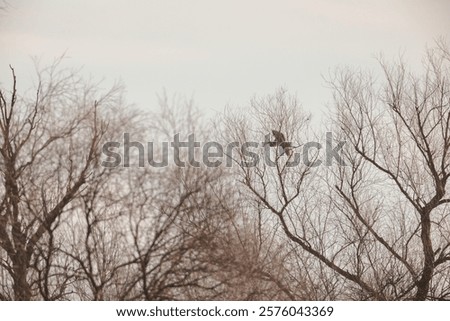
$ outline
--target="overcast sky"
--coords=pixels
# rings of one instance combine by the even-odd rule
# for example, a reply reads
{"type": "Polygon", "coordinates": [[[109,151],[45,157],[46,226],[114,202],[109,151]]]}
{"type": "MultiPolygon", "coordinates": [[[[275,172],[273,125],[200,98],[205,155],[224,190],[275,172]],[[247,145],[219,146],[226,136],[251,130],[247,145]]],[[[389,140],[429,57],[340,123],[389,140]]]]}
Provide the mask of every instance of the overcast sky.
{"type": "Polygon", "coordinates": [[[43,0],[39,1],[9,0],[9,10],[0,14],[0,82],[4,85],[9,82],[8,64],[12,64],[21,78],[28,79],[33,71],[32,57],[40,57],[45,63],[66,52],[65,66],[83,66],[85,72],[99,79],[103,78],[110,82],[121,79],[127,88],[127,99],[142,108],[154,108],[156,103],[155,94],[166,88],[168,92],[194,96],[198,106],[206,110],[221,111],[226,104],[243,105],[255,94],[269,94],[281,86],[298,95],[305,108],[310,110],[321,109],[330,97],[322,77],[339,64],[371,68],[375,66],[374,55],[383,52],[390,58],[403,52],[411,64],[417,64],[427,45],[432,45],[436,37],[445,36],[449,41],[450,23],[450,0],[288,0],[274,1],[152,0],[137,0],[119,1],[103,0],[75,1],[43,0]]]}

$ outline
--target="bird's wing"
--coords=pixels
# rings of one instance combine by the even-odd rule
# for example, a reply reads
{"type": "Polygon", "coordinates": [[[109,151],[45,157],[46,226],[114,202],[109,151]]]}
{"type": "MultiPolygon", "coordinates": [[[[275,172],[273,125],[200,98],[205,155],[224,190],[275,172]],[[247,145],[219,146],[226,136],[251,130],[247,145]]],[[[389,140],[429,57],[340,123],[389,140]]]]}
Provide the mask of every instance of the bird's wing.
{"type": "Polygon", "coordinates": [[[280,143],[285,141],[285,136],[281,132],[274,130],[272,130],[272,132],[275,137],[276,141],[280,143]]]}

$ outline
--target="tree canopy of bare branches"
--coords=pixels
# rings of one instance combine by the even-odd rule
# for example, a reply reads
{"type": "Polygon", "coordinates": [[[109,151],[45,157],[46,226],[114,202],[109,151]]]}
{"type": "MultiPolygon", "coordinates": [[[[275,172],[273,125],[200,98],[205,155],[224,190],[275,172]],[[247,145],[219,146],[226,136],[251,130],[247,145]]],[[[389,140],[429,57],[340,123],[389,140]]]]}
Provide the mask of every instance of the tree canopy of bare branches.
{"type": "MultiPolygon", "coordinates": [[[[335,100],[329,114],[329,134],[315,129],[297,97],[282,89],[263,97],[253,97],[246,108],[228,109],[213,122],[203,117],[192,100],[164,93],[158,97],[159,110],[149,113],[127,105],[120,84],[102,92],[99,84],[85,80],[79,72],[62,68],[60,60],[46,68],[38,68],[36,86],[31,96],[22,90],[14,67],[10,68],[10,87],[0,88],[0,300],[342,300],[450,300],[450,234],[448,181],[450,174],[450,50],[442,41],[435,47],[427,50],[422,73],[412,72],[402,60],[390,63],[380,58],[380,75],[340,68],[328,80],[335,100]],[[240,146],[225,155],[233,166],[180,165],[171,158],[167,167],[146,166],[143,154],[153,152],[152,158],[161,159],[165,156],[164,146],[176,135],[186,141],[190,134],[195,134],[195,140],[240,146]],[[105,166],[104,143],[131,139],[131,152],[139,155],[138,161],[116,166],[105,166]],[[327,155],[333,143],[344,144],[338,161],[327,155]],[[151,142],[146,149],[138,142],[151,142]],[[251,146],[252,152],[245,151],[241,146],[251,146]]],[[[193,152],[183,149],[177,157],[202,159],[200,147],[193,152]]],[[[118,154],[123,161],[125,152],[119,149],[118,154]]]]}
{"type": "MultiPolygon", "coordinates": [[[[450,287],[448,270],[450,257],[448,206],[450,201],[447,186],[450,164],[449,150],[450,144],[450,58],[448,47],[441,42],[437,47],[427,51],[423,74],[409,72],[404,62],[388,63],[380,59],[382,78],[377,80],[371,74],[344,69],[337,70],[330,81],[334,96],[334,107],[330,116],[335,139],[345,141],[347,147],[341,152],[346,163],[316,168],[303,163],[295,167],[288,167],[288,160],[277,155],[275,166],[267,166],[264,162],[252,167],[242,166],[245,155],[238,156],[236,174],[254,202],[255,206],[273,217],[272,227],[280,229],[302,259],[302,268],[308,271],[310,284],[323,288],[319,295],[321,299],[331,298],[385,300],[436,300],[449,299],[450,287]]],[[[230,114],[225,122],[226,131],[234,140],[245,141],[256,132],[260,135],[272,128],[286,132],[290,141],[302,141],[306,135],[308,115],[304,112],[296,99],[282,90],[274,95],[251,101],[249,116],[230,114]]]]}

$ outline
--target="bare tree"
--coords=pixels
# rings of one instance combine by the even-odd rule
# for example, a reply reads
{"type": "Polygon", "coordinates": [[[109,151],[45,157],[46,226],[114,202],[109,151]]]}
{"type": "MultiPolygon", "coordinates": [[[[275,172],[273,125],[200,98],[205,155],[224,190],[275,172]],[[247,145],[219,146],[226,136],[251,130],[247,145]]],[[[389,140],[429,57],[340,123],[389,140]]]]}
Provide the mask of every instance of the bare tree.
{"type": "Polygon", "coordinates": [[[360,250],[357,263],[366,275],[372,275],[376,284],[372,285],[382,298],[423,300],[428,299],[449,299],[449,283],[448,264],[450,256],[448,209],[449,197],[447,189],[450,161],[449,155],[450,139],[450,58],[448,47],[441,42],[438,47],[427,51],[423,75],[417,75],[408,71],[405,63],[388,64],[380,60],[385,82],[379,86],[370,75],[346,70],[339,72],[333,82],[337,112],[337,126],[352,147],[347,156],[350,166],[338,172],[336,190],[341,200],[338,207],[360,234],[358,242],[360,250]]]}
{"type": "MultiPolygon", "coordinates": [[[[248,205],[263,217],[271,217],[266,223],[269,228],[276,230],[279,238],[279,231],[283,232],[288,239],[313,257],[318,258],[321,263],[338,270],[340,269],[334,262],[326,257],[324,253],[328,250],[323,236],[326,231],[326,217],[323,223],[316,212],[318,206],[314,198],[317,187],[313,168],[309,166],[315,162],[318,156],[317,149],[303,155],[298,153],[286,157],[281,157],[283,153],[276,149],[272,151],[265,148],[266,143],[262,143],[251,152],[259,156],[257,162],[249,164],[248,153],[241,149],[229,156],[235,161],[236,177],[245,187],[248,205]]],[[[274,94],[263,98],[256,98],[251,101],[249,115],[231,112],[226,115],[222,130],[225,141],[239,142],[240,147],[249,142],[261,142],[265,135],[273,130],[284,133],[284,141],[293,142],[293,146],[300,146],[302,142],[308,141],[308,132],[310,115],[302,111],[297,98],[288,94],[285,90],[281,89],[274,94]]],[[[296,274],[283,266],[290,264],[302,264],[310,265],[309,257],[300,262],[290,251],[290,255],[278,263],[278,268],[286,272],[279,275],[271,274],[269,269],[262,273],[283,289],[290,299],[307,299],[313,296],[308,290],[314,288],[306,273],[296,274]],[[291,275],[293,282],[289,283],[284,280],[291,275]],[[305,291],[297,291],[300,287],[305,291]],[[290,284],[294,289],[288,289],[290,284]]],[[[274,260],[273,264],[277,265],[275,256],[267,259],[274,260]]],[[[320,282],[319,278],[314,278],[314,282],[320,282]]],[[[292,249],[297,252],[297,246],[292,249]]],[[[321,299],[327,296],[321,295],[321,299]]]]}
{"type": "Polygon", "coordinates": [[[65,217],[65,213],[70,210],[72,204],[86,185],[90,184],[93,168],[99,165],[99,146],[108,128],[108,120],[104,118],[108,106],[116,104],[120,88],[114,88],[105,94],[98,94],[95,84],[84,82],[75,72],[58,68],[59,60],[55,64],[38,72],[38,84],[33,98],[19,95],[15,71],[11,66],[12,80],[12,90],[0,90],[1,178],[0,235],[1,269],[4,277],[2,299],[29,300],[40,292],[43,298],[50,299],[60,298],[64,291],[68,273],[68,263],[55,255],[60,246],[60,240],[55,240],[55,231],[65,217]],[[50,293],[48,280],[51,274],[56,281],[59,293],[50,293]]]}
{"type": "MultiPolygon", "coordinates": [[[[447,299],[449,293],[447,268],[449,259],[448,198],[446,187],[448,177],[450,136],[449,85],[449,57],[447,47],[442,46],[428,52],[425,75],[418,77],[406,72],[406,68],[402,63],[392,67],[381,63],[387,81],[379,88],[370,76],[347,71],[340,72],[332,82],[337,110],[334,120],[335,139],[347,140],[348,148],[343,151],[344,164],[335,164],[330,167],[315,167],[320,152],[303,149],[304,161],[293,166],[276,151],[271,165],[261,160],[268,155],[261,147],[253,152],[260,153],[259,163],[248,165],[248,152],[235,153],[232,157],[236,162],[236,173],[247,190],[249,200],[261,207],[264,213],[273,215],[273,229],[278,222],[284,234],[293,244],[302,268],[307,271],[309,288],[320,286],[322,290],[318,293],[308,292],[314,298],[387,299],[447,299]]],[[[308,115],[302,112],[296,99],[279,90],[275,95],[250,101],[251,115],[230,114],[226,117],[224,127],[230,141],[256,141],[271,129],[286,133],[287,141],[302,141],[306,135],[308,115]]]]}

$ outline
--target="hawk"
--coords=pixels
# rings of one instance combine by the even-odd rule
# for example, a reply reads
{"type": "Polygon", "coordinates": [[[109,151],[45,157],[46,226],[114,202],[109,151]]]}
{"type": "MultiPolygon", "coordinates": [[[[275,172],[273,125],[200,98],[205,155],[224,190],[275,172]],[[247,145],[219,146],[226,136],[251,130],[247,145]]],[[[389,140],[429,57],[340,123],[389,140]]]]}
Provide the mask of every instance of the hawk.
{"type": "Polygon", "coordinates": [[[280,154],[286,153],[289,158],[292,154],[293,150],[291,143],[286,141],[284,134],[279,131],[275,130],[272,130],[272,133],[275,139],[275,141],[267,141],[263,144],[265,145],[269,145],[271,147],[280,146],[283,150],[284,151],[280,154]]]}

